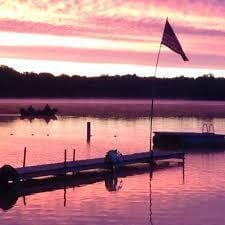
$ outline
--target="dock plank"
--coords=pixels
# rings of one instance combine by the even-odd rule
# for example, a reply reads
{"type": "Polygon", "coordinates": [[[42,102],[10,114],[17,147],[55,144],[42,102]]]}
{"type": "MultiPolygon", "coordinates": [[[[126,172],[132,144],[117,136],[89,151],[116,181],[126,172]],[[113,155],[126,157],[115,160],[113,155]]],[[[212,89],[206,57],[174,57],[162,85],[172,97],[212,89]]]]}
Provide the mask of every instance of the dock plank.
{"type": "MultiPolygon", "coordinates": [[[[27,179],[36,178],[34,177],[52,176],[69,172],[79,172],[87,170],[98,169],[104,169],[106,168],[105,159],[103,158],[97,158],[93,159],[88,159],[84,160],[70,161],[66,162],[66,169],[64,162],[58,163],[47,164],[31,166],[16,168],[17,171],[21,177],[22,178],[27,179]]],[[[150,156],[152,160],[154,160],[177,159],[182,159],[185,155],[181,152],[163,152],[155,151],[151,153],[149,152],[143,152],[124,155],[122,157],[121,163],[120,161],[118,165],[120,167],[132,164],[139,163],[146,163],[150,161],[150,156]]]]}

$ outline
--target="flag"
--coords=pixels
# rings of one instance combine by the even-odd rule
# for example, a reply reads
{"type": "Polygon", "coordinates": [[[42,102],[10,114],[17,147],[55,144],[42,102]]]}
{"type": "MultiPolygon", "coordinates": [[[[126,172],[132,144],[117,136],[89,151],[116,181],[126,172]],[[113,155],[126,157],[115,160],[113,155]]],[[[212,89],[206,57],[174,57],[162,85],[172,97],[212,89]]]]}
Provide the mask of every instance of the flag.
{"type": "Polygon", "coordinates": [[[179,54],[180,54],[184,61],[189,61],[185,54],[177,37],[176,36],[176,35],[168,21],[168,19],[167,18],[166,23],[164,29],[163,35],[161,43],[169,48],[173,51],[179,54]]]}

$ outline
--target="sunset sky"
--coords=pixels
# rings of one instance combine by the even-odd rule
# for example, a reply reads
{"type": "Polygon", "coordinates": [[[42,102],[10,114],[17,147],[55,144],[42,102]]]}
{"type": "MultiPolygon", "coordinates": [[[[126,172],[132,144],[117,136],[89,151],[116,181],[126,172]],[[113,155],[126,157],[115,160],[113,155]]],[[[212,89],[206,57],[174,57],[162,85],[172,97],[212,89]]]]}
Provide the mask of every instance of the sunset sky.
{"type": "Polygon", "coordinates": [[[121,0],[0,0],[0,64],[8,65],[20,71],[49,72],[58,75],[62,73],[93,76],[104,74],[118,74],[135,73],[141,76],[152,76],[166,18],[168,17],[190,62],[183,62],[181,57],[163,45],[157,75],[166,77],[183,75],[190,76],[198,76],[203,74],[212,73],[218,76],[225,76],[225,0],[219,0],[121,0]]]}

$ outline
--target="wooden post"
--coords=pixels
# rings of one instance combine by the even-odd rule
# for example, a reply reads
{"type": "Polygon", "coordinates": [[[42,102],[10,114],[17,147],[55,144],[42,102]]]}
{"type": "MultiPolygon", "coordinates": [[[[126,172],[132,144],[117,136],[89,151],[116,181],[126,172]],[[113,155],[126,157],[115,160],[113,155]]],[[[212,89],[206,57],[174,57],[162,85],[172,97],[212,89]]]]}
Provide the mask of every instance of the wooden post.
{"type": "Polygon", "coordinates": [[[23,196],[23,203],[25,207],[26,205],[26,198],[24,194],[23,196]]]}
{"type": "Polygon", "coordinates": [[[183,159],[182,157],[183,165],[183,184],[185,184],[185,153],[183,149],[183,159]]]}
{"type": "Polygon", "coordinates": [[[67,164],[66,166],[67,160],[67,151],[65,148],[64,153],[64,174],[66,177],[66,170],[67,164]]]}
{"type": "Polygon", "coordinates": [[[75,161],[75,159],[76,149],[73,149],[73,161],[75,161]]]}
{"type": "MultiPolygon", "coordinates": [[[[73,161],[75,161],[75,159],[76,149],[73,149],[73,161]]],[[[75,172],[72,173],[74,177],[75,173],[75,172]]]]}
{"type": "Polygon", "coordinates": [[[25,146],[24,151],[23,163],[23,167],[25,167],[26,159],[26,148],[25,146]]]}
{"type": "Polygon", "coordinates": [[[90,142],[91,132],[91,122],[87,122],[87,142],[90,142]]]}

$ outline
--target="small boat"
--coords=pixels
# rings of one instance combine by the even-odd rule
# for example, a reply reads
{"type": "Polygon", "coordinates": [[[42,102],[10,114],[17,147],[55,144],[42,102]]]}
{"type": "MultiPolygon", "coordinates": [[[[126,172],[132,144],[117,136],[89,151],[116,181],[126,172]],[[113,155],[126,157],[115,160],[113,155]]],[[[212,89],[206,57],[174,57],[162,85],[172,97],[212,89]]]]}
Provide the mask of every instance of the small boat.
{"type": "Polygon", "coordinates": [[[55,117],[58,110],[57,108],[50,108],[48,104],[42,109],[43,110],[33,108],[33,106],[29,106],[28,108],[21,108],[20,111],[21,117],[25,118],[28,117],[34,118],[35,117],[55,117]]]}

